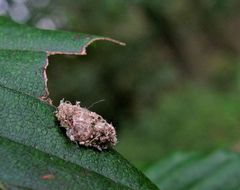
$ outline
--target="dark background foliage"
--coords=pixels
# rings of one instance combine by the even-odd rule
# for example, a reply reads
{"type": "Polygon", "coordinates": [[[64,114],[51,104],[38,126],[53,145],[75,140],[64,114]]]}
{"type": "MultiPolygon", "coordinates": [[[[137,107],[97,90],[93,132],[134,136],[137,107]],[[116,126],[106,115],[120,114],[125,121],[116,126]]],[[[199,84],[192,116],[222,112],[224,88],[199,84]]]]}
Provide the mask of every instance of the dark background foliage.
{"type": "Polygon", "coordinates": [[[102,1],[86,0],[74,1],[52,0],[0,0],[0,15],[7,15],[17,22],[29,24],[40,28],[53,29],[60,29],[108,36],[127,42],[127,47],[121,47],[104,42],[98,42],[88,48],[88,56],[51,56],[48,72],[50,96],[56,106],[63,97],[73,102],[77,100],[81,101],[82,106],[88,106],[102,99],[106,100],[95,105],[90,109],[99,113],[117,127],[119,140],[117,150],[138,167],[143,168],[170,153],[181,150],[197,150],[206,151],[222,147],[236,150],[240,150],[239,140],[240,108],[239,96],[240,70],[240,10],[240,2],[236,0],[184,0],[180,1],[166,0],[108,0],[102,1]]]}

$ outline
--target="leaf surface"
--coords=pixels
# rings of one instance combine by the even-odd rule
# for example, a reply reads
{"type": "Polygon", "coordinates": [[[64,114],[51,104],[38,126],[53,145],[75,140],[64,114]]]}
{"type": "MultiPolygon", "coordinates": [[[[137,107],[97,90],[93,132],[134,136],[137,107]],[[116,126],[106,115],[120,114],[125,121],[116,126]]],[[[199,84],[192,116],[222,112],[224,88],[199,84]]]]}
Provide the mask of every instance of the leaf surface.
{"type": "Polygon", "coordinates": [[[240,154],[224,151],[218,151],[211,154],[206,155],[194,154],[190,154],[178,153],[165,160],[161,161],[155,165],[149,168],[145,173],[156,184],[163,189],[168,190],[231,190],[235,190],[239,189],[240,185],[240,154]]]}
{"type": "Polygon", "coordinates": [[[0,184],[11,189],[138,189],[158,189],[146,177],[114,150],[109,150],[101,152],[89,148],[79,147],[70,141],[59,127],[54,115],[55,107],[44,101],[48,98],[46,68],[48,64],[48,56],[55,53],[77,54],[81,55],[85,54],[86,47],[94,41],[104,39],[119,43],[117,41],[107,38],[82,34],[66,32],[42,30],[14,23],[5,18],[0,17],[0,126],[0,156],[0,175],[0,184]]]}

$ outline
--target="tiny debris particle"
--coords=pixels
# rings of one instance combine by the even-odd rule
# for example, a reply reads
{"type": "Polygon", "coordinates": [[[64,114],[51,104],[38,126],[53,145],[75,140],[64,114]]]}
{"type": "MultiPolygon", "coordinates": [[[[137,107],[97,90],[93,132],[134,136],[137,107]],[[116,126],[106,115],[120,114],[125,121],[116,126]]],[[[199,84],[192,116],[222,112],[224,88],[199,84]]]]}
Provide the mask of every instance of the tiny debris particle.
{"type": "Polygon", "coordinates": [[[61,126],[62,127],[66,128],[66,134],[70,140],[87,147],[92,147],[96,148],[101,151],[101,150],[106,149],[115,145],[116,145],[117,141],[115,128],[105,120],[99,115],[97,113],[89,111],[88,109],[80,106],[80,102],[78,102],[74,105],[68,101],[61,100],[56,112],[55,111],[55,115],[59,121],[61,126]]]}
{"type": "Polygon", "coordinates": [[[48,174],[41,176],[41,179],[45,180],[49,180],[54,178],[54,175],[52,174],[48,174]]]}

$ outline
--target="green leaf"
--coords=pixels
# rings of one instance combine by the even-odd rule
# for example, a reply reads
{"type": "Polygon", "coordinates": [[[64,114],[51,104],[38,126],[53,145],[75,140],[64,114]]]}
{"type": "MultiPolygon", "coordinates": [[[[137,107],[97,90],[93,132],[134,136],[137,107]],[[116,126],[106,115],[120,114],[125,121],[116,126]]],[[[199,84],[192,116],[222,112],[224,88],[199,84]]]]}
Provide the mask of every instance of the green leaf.
{"type": "Polygon", "coordinates": [[[54,115],[55,107],[43,100],[47,100],[48,96],[46,70],[49,55],[58,53],[77,54],[81,55],[85,54],[86,48],[92,42],[98,40],[108,40],[122,44],[121,43],[108,38],[75,33],[43,30],[17,24],[5,18],[0,17],[0,126],[0,184],[2,189],[39,189],[138,189],[158,189],[145,176],[114,150],[109,150],[101,152],[96,150],[77,146],[68,139],[59,127],[54,115]]]}
{"type": "Polygon", "coordinates": [[[177,153],[173,155],[165,160],[159,162],[148,169],[145,173],[158,186],[165,190],[230,190],[235,190],[240,188],[240,154],[224,151],[218,151],[211,154],[206,155],[177,153]]]}

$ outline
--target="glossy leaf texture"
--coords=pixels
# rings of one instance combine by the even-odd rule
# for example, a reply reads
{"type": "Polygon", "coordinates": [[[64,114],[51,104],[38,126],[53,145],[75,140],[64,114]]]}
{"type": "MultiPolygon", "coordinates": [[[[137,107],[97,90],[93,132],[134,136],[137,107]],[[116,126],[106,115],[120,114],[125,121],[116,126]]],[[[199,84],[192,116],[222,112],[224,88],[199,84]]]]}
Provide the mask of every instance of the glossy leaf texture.
{"type": "Polygon", "coordinates": [[[148,169],[145,173],[158,186],[165,190],[230,190],[236,190],[240,189],[240,155],[236,153],[225,151],[217,151],[213,153],[205,155],[201,154],[193,153],[189,154],[181,153],[177,153],[166,159],[159,162],[148,169]]]}
{"type": "Polygon", "coordinates": [[[6,18],[0,17],[0,156],[0,189],[91,189],[144,189],[157,189],[157,187],[146,177],[119,154],[115,150],[100,151],[88,148],[80,147],[70,141],[59,127],[54,115],[55,107],[49,104],[47,100],[48,93],[47,86],[46,69],[48,62],[48,56],[52,54],[77,54],[81,55],[85,54],[86,48],[92,42],[98,40],[108,40],[122,44],[109,38],[69,32],[42,30],[14,23],[6,18]]]}

